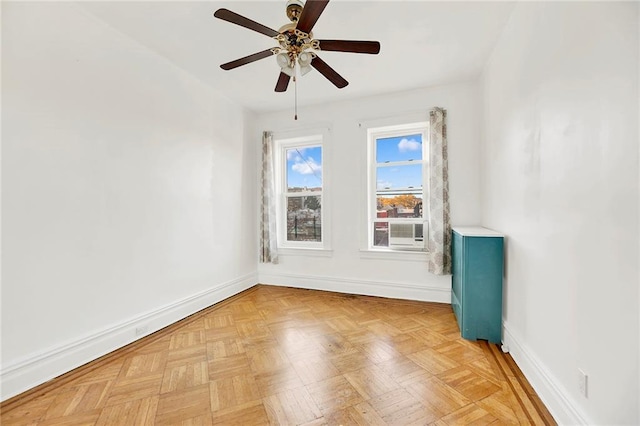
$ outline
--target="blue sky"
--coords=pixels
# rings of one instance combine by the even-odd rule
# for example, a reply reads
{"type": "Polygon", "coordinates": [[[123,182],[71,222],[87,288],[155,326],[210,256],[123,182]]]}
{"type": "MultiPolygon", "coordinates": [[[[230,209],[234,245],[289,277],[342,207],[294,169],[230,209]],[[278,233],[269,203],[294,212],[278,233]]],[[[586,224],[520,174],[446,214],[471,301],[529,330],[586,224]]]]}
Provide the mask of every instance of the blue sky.
{"type": "Polygon", "coordinates": [[[377,182],[377,189],[384,189],[405,188],[411,186],[417,189],[421,188],[422,182],[422,164],[416,164],[414,165],[401,166],[379,167],[377,169],[377,174],[376,178],[377,182]]]}
{"type": "Polygon", "coordinates": [[[288,188],[299,187],[318,187],[322,186],[322,148],[318,146],[316,147],[309,147],[289,149],[286,150],[287,162],[287,184],[288,188]]]}
{"type": "MultiPolygon", "coordinates": [[[[376,162],[379,163],[413,160],[422,160],[422,135],[418,134],[405,136],[385,138],[380,138],[376,140],[376,162]]],[[[422,164],[410,164],[410,165],[378,167],[376,175],[376,183],[377,189],[396,188],[405,188],[411,186],[418,189],[422,186],[422,164]]]]}

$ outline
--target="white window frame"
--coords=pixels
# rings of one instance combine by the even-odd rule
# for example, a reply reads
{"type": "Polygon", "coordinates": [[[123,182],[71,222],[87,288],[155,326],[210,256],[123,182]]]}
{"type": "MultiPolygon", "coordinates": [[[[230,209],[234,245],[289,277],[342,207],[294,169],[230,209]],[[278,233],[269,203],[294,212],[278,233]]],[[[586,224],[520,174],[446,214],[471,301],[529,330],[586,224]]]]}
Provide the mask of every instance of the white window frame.
{"type": "Polygon", "coordinates": [[[368,153],[367,162],[368,175],[367,196],[367,250],[372,251],[402,253],[426,252],[429,228],[428,190],[429,186],[429,121],[420,121],[411,123],[377,127],[371,127],[367,129],[367,149],[368,153]],[[377,173],[378,164],[376,160],[376,140],[382,138],[407,136],[421,133],[422,139],[422,161],[401,161],[385,164],[385,167],[402,166],[416,164],[422,164],[422,192],[423,218],[377,218],[377,173]],[[409,250],[401,248],[374,246],[374,222],[403,223],[423,223],[423,246],[418,249],[409,250]]]}
{"type": "Polygon", "coordinates": [[[326,180],[327,160],[326,140],[325,131],[301,136],[293,136],[274,135],[274,153],[275,159],[274,163],[276,195],[277,245],[279,249],[329,250],[329,229],[327,208],[329,204],[326,196],[327,190],[326,180]],[[306,191],[291,193],[287,193],[286,170],[287,165],[286,154],[287,149],[309,147],[322,147],[322,191],[306,191]],[[321,196],[321,241],[287,241],[287,195],[294,196],[321,196]]]}

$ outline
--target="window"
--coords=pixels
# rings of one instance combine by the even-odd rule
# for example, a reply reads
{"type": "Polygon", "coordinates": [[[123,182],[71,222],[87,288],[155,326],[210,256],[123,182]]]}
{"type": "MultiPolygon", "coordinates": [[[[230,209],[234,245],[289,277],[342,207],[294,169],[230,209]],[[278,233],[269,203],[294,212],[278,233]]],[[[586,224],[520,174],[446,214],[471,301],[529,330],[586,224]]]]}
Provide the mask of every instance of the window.
{"type": "Polygon", "coordinates": [[[276,214],[278,222],[278,246],[286,248],[324,248],[325,242],[323,224],[323,140],[322,135],[276,140],[276,188],[278,203],[276,209],[276,214]]]}
{"type": "Polygon", "coordinates": [[[369,167],[369,206],[368,237],[370,249],[402,250],[425,250],[428,228],[426,203],[428,199],[427,195],[428,163],[428,123],[422,122],[406,125],[376,128],[369,128],[368,133],[369,167]]]}

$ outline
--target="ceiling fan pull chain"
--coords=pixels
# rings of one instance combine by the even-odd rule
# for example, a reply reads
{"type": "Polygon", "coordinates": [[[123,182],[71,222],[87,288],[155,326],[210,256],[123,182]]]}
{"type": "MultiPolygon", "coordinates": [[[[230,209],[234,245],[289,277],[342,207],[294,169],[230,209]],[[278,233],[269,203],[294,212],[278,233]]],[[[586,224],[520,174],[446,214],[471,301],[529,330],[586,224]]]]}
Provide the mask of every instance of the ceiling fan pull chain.
{"type": "Polygon", "coordinates": [[[296,120],[298,119],[297,110],[297,79],[295,75],[293,78],[294,85],[295,99],[294,108],[295,106],[294,120],[296,120]]]}

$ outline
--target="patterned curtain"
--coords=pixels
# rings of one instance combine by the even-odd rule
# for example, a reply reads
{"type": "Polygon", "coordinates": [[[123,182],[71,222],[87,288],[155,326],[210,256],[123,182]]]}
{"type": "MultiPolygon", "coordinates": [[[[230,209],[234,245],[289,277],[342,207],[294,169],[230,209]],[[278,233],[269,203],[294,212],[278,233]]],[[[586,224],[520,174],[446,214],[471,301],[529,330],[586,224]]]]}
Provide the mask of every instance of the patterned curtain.
{"type": "Polygon", "coordinates": [[[446,110],[436,107],[430,113],[430,132],[429,195],[429,232],[428,245],[429,255],[428,270],[437,275],[446,275],[451,273],[451,228],[449,208],[448,177],[448,155],[446,127],[446,110]]]}
{"type": "Polygon", "coordinates": [[[273,136],[272,132],[264,131],[262,141],[262,161],[261,184],[261,210],[260,233],[260,263],[278,263],[276,236],[275,194],[274,179],[273,150],[273,136]]]}

